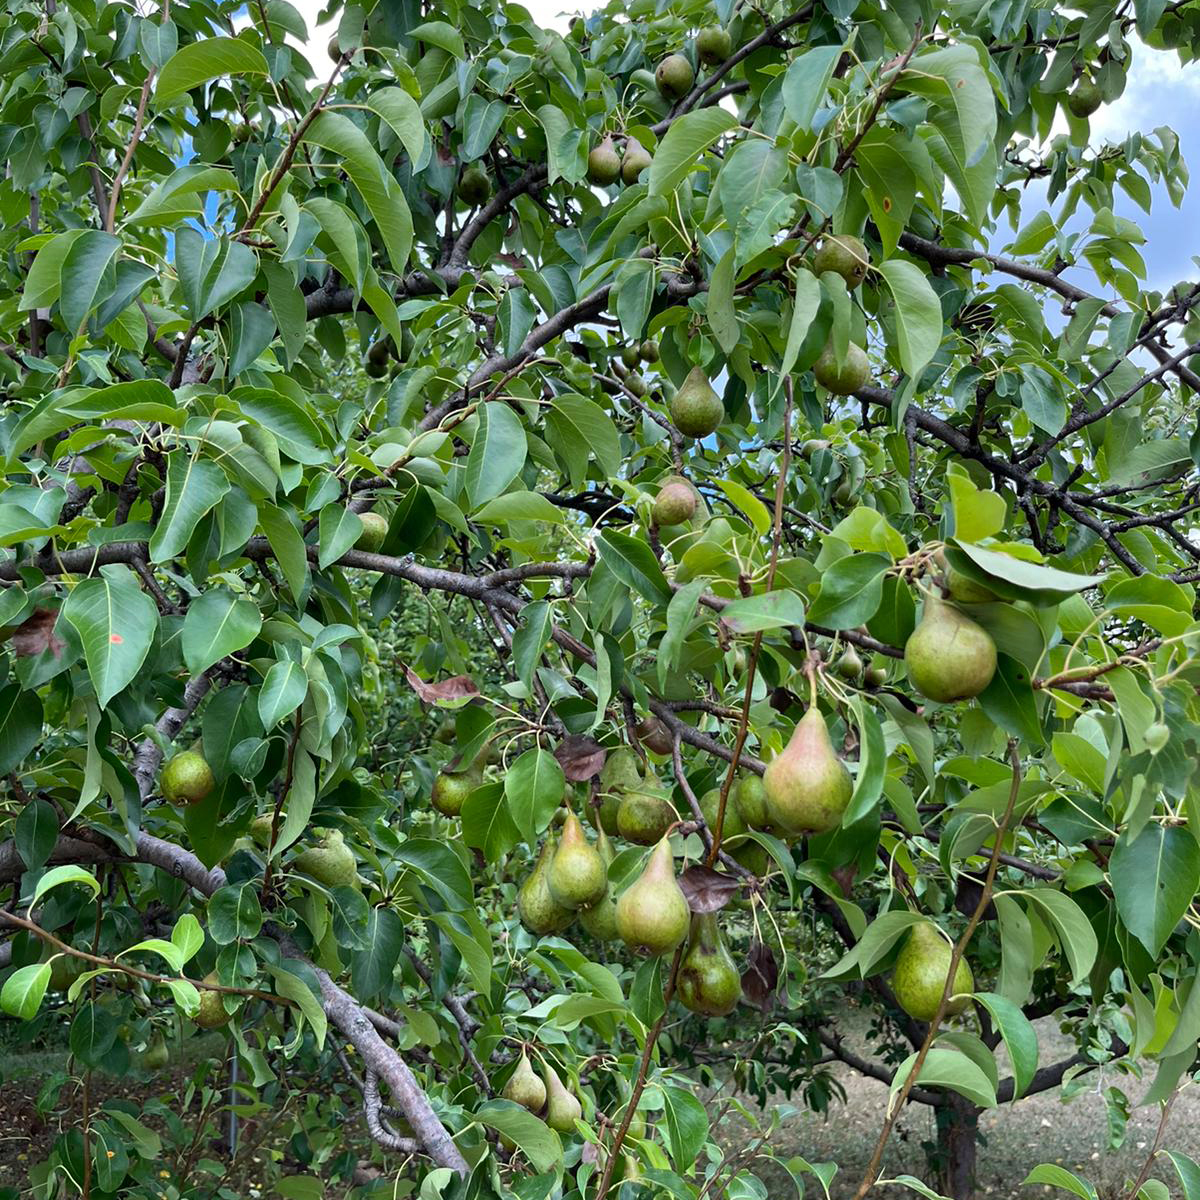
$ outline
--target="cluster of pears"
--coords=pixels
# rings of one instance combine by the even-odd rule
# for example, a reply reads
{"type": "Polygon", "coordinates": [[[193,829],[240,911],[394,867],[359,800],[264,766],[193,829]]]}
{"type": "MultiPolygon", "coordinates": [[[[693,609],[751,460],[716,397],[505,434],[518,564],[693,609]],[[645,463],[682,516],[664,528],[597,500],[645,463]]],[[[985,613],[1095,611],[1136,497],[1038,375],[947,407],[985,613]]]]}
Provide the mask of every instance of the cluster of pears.
{"type": "Polygon", "coordinates": [[[543,1058],[541,1063],[542,1075],[540,1079],[530,1063],[527,1051],[523,1048],[517,1064],[501,1092],[503,1097],[523,1107],[543,1120],[550,1128],[562,1133],[575,1133],[576,1121],[582,1118],[583,1111],[581,1101],[575,1093],[566,1087],[552,1065],[543,1058]]]}
{"type": "Polygon", "coordinates": [[[615,183],[619,177],[627,187],[636,184],[641,173],[650,166],[652,160],[650,154],[636,137],[630,134],[624,138],[623,150],[618,149],[612,134],[606,134],[598,145],[589,152],[587,163],[587,175],[589,182],[596,186],[606,187],[615,183]]]}
{"type": "MultiPolygon", "coordinates": [[[[904,658],[910,682],[919,693],[931,700],[946,703],[972,698],[980,694],[990,684],[997,667],[996,643],[984,628],[941,595],[930,594],[925,597],[921,620],[905,644],[904,658]]],[[[967,591],[959,595],[976,595],[980,594],[967,591]]]]}
{"type": "Polygon", "coordinates": [[[848,645],[833,665],[834,672],[841,678],[849,682],[862,681],[867,688],[877,689],[887,682],[887,671],[882,667],[865,665],[863,660],[853,645],[848,645]]]}
{"type": "Polygon", "coordinates": [[[215,782],[211,768],[202,754],[194,750],[186,750],[175,754],[163,767],[160,778],[160,786],[163,797],[170,803],[190,805],[200,803],[212,792],[215,782]]]}
{"type": "MultiPolygon", "coordinates": [[[[840,362],[831,342],[827,342],[813,366],[813,372],[817,382],[835,395],[851,395],[865,385],[870,377],[870,365],[865,349],[854,342],[849,343],[844,357],[840,362]]],[[[813,258],[813,271],[819,276],[828,271],[841,276],[849,290],[855,290],[865,279],[870,263],[870,255],[864,243],[857,237],[845,234],[826,236],[813,258]]]]}
{"type": "Polygon", "coordinates": [[[613,359],[612,368],[618,378],[623,380],[627,389],[638,397],[645,396],[647,389],[646,381],[635,369],[642,363],[651,364],[657,362],[660,357],[659,345],[651,339],[645,339],[639,344],[628,344],[622,347],[617,358],[613,359]]]}
{"type": "MultiPolygon", "coordinates": [[[[618,835],[628,841],[647,846],[656,844],[680,817],[670,799],[668,790],[651,767],[643,774],[641,761],[635,751],[627,746],[620,746],[609,753],[600,774],[599,804],[593,806],[591,819],[594,826],[610,835],[618,835]]],[[[657,733],[654,729],[647,728],[639,733],[644,739],[657,733]]]]}
{"type": "MultiPolygon", "coordinates": [[[[893,973],[893,990],[899,1004],[914,1019],[931,1021],[936,1014],[949,972],[953,948],[936,925],[928,920],[914,926],[896,960],[893,973]]],[[[964,958],[959,963],[955,973],[951,1000],[947,1007],[947,1015],[959,1015],[967,1008],[974,990],[973,975],[964,958]]]]}

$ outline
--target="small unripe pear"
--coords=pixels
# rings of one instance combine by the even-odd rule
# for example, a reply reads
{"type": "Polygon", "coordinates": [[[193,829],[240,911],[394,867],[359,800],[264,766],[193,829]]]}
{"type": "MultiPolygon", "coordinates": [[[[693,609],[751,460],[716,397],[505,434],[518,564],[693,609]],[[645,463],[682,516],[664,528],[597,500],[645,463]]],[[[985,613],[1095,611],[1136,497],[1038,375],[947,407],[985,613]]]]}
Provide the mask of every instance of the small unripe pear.
{"type": "Polygon", "coordinates": [[[867,687],[876,689],[883,686],[887,681],[887,672],[885,668],[877,666],[868,667],[864,675],[864,682],[867,687]]]}
{"type": "MultiPolygon", "coordinates": [[[[251,821],[249,829],[250,836],[254,843],[263,849],[270,848],[271,834],[274,821],[273,813],[264,813],[256,816],[251,821]]],[[[284,818],[281,813],[281,823],[284,818]]]]}
{"type": "Polygon", "coordinates": [[[655,73],[655,80],[661,94],[668,100],[677,100],[684,96],[691,90],[695,77],[693,68],[687,58],[679,54],[670,54],[660,62],[655,73]]]}
{"type": "Polygon", "coordinates": [[[681,961],[677,984],[677,993],[682,1004],[691,1011],[711,1017],[726,1016],[736,1008],[742,992],[740,974],[725,944],[715,912],[692,915],[689,943],[681,961]]]}
{"type": "Polygon", "coordinates": [[[945,586],[953,600],[960,603],[973,604],[990,603],[997,600],[997,595],[984,585],[967,576],[953,567],[947,567],[945,573],[945,586]]]}
{"type": "MultiPolygon", "coordinates": [[[[214,1029],[224,1025],[230,1020],[230,1015],[225,1009],[221,992],[207,988],[200,988],[199,1010],[193,1019],[198,1026],[205,1029],[214,1029]]],[[[215,971],[205,976],[204,983],[215,984],[219,982],[215,971]]]]}
{"type": "Polygon", "coordinates": [[[196,804],[202,801],[210,794],[215,784],[213,774],[206,760],[200,753],[188,750],[174,755],[163,768],[160,781],[163,796],[170,803],[196,804]]]}
{"type": "Polygon", "coordinates": [[[819,277],[823,272],[831,271],[842,276],[848,289],[852,290],[860,285],[866,276],[870,262],[870,255],[865,245],[859,238],[849,235],[832,235],[824,239],[813,260],[813,270],[819,277]]]}
{"type": "Polygon", "coordinates": [[[1074,90],[1067,98],[1067,105],[1071,113],[1077,118],[1086,119],[1100,108],[1103,102],[1103,98],[1097,83],[1087,78],[1081,78],[1074,90]]]}
{"type": "Polygon", "coordinates": [[[638,372],[632,372],[625,378],[625,386],[634,396],[640,398],[645,396],[647,391],[647,386],[643,377],[638,372]]]}
{"type": "Polygon", "coordinates": [[[455,816],[459,815],[468,796],[482,784],[482,770],[477,762],[464,770],[456,771],[444,770],[435,778],[431,794],[431,802],[438,811],[448,816],[455,816]]]}
{"type": "Polygon", "coordinates": [[[459,200],[465,204],[472,207],[481,205],[487,201],[491,194],[491,182],[485,170],[477,165],[471,165],[464,171],[459,181],[457,192],[459,200]]]}
{"type": "Polygon", "coordinates": [[[170,1055],[166,1042],[161,1032],[156,1032],[142,1055],[142,1062],[148,1069],[157,1070],[163,1068],[169,1063],[170,1055]]]}
{"type": "MultiPolygon", "coordinates": [[[[732,788],[726,802],[722,830],[722,840],[735,837],[746,831],[746,824],[734,798],[734,789],[732,788]]],[[[721,786],[707,790],[699,799],[699,804],[703,818],[710,831],[715,832],[720,803],[721,786]]]]}
{"type": "Polygon", "coordinates": [[[930,699],[943,703],[972,698],[984,690],[992,680],[997,666],[996,646],[988,632],[956,608],[935,596],[926,599],[921,620],[905,645],[905,661],[910,682],[918,692],[930,699]]]}
{"type": "Polygon", "coordinates": [[[773,823],[792,835],[825,833],[837,827],[851,799],[853,784],[849,772],[834,750],[823,715],[814,704],[798,722],[785,749],[768,764],[764,776],[768,812],[773,823]]]}
{"type": "MultiPolygon", "coordinates": [[[[893,989],[899,1004],[912,1018],[925,1021],[933,1020],[940,1002],[950,967],[952,947],[932,922],[925,921],[914,927],[896,960],[893,978],[893,989]]],[[[947,1015],[958,1015],[968,1007],[975,988],[972,973],[966,961],[961,959],[955,974],[952,995],[956,997],[950,1001],[946,1011],[947,1015]]]]}
{"type": "Polygon", "coordinates": [[[642,340],[639,349],[639,355],[643,362],[648,363],[653,363],[658,361],[660,357],[660,352],[657,343],[650,339],[642,340]]]}
{"type": "Polygon", "coordinates": [[[640,787],[642,780],[641,760],[631,746],[621,745],[608,752],[603,768],[600,773],[600,782],[602,790],[613,791],[626,791],[640,787]]]}
{"type": "Polygon", "coordinates": [[[599,145],[592,149],[588,156],[587,171],[589,181],[596,186],[608,186],[616,182],[621,173],[621,158],[610,134],[606,135],[599,145]]]}
{"type": "Polygon", "coordinates": [[[620,357],[625,366],[632,370],[638,366],[640,361],[640,354],[638,346],[634,344],[623,345],[620,351],[620,357]]]}
{"type": "MultiPolygon", "coordinates": [[[[578,914],[579,924],[592,936],[603,943],[617,938],[615,902],[611,889],[607,884],[602,898],[590,907],[582,909],[578,914]]],[[[604,865],[607,879],[607,870],[613,859],[614,853],[605,830],[601,828],[597,836],[596,848],[604,865]]]]}
{"type": "Polygon", "coordinates": [[[578,1098],[564,1086],[556,1071],[547,1061],[542,1063],[547,1101],[545,1121],[550,1128],[562,1133],[575,1133],[575,1122],[582,1117],[582,1105],[578,1098]]]}
{"type": "Polygon", "coordinates": [[[378,512],[370,511],[358,514],[363,528],[355,542],[355,548],[361,550],[372,553],[378,552],[387,536],[389,525],[388,519],[378,512]]]}
{"type": "Polygon", "coordinates": [[[718,26],[704,28],[699,32],[695,40],[697,54],[701,63],[708,66],[717,66],[730,56],[732,45],[731,34],[725,29],[718,26]]]}
{"type": "Polygon", "coordinates": [[[682,942],[688,931],[690,914],[686,899],[675,877],[673,856],[668,838],[664,836],[651,852],[645,868],[639,878],[624,891],[617,901],[616,917],[617,929],[622,939],[632,951],[657,955],[671,953],[682,942]]]}
{"type": "Polygon", "coordinates": [[[697,496],[695,490],[687,480],[677,476],[670,476],[662,485],[655,500],[652,512],[654,524],[659,527],[669,527],[683,524],[691,519],[695,514],[697,506],[697,496]]]}
{"type": "Polygon", "coordinates": [[[741,817],[746,826],[756,829],[763,829],[770,826],[770,822],[765,785],[761,776],[757,774],[749,773],[738,780],[732,794],[741,817]]]}
{"type": "Polygon", "coordinates": [[[520,919],[527,930],[539,936],[564,931],[570,924],[574,915],[572,911],[559,905],[550,892],[548,881],[549,868],[556,850],[556,839],[549,833],[532,870],[518,891],[517,900],[520,919]]]}
{"type": "Polygon", "coordinates": [[[870,363],[865,350],[852,341],[848,346],[844,361],[839,367],[832,343],[827,343],[813,366],[813,373],[818,383],[835,395],[851,395],[865,385],[870,377],[870,363]]]}
{"type": "Polygon", "coordinates": [[[835,672],[842,678],[849,681],[857,679],[861,675],[863,668],[863,661],[853,646],[849,646],[840,657],[834,667],[835,672]]]}
{"type": "Polygon", "coordinates": [[[636,138],[631,136],[626,139],[621,167],[621,175],[623,182],[627,185],[632,185],[636,183],[642,171],[651,165],[651,156],[636,138]]]}
{"type": "Polygon", "coordinates": [[[546,1088],[533,1069],[526,1053],[523,1049],[516,1067],[505,1085],[501,1094],[504,1098],[520,1105],[535,1114],[541,1111],[546,1102],[546,1088]]]}
{"type": "Polygon", "coordinates": [[[702,438],[711,434],[719,427],[725,416],[724,404],[713,388],[703,369],[695,365],[670,401],[670,415],[673,423],[680,433],[693,438],[702,438]]]}
{"type": "Polygon", "coordinates": [[[343,835],[338,829],[326,830],[317,846],[308,848],[296,855],[292,865],[327,886],[353,886],[357,878],[357,865],[355,856],[351,848],[345,844],[343,835]]]}
{"type": "Polygon", "coordinates": [[[596,848],[590,844],[576,815],[568,813],[561,832],[557,850],[550,864],[547,880],[550,892],[555,901],[564,908],[572,910],[593,905],[602,899],[607,888],[607,868],[596,848]]]}

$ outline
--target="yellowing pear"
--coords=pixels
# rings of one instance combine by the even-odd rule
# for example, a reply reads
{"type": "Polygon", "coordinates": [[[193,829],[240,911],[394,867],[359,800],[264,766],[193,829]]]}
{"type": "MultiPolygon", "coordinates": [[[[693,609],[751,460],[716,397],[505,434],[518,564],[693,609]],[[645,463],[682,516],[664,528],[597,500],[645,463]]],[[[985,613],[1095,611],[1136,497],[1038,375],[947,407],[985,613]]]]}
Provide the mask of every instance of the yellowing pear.
{"type": "Polygon", "coordinates": [[[825,833],[837,827],[851,799],[853,786],[850,774],[834,750],[824,717],[814,704],[798,722],[785,749],[768,764],[763,779],[771,822],[792,835],[825,833]]]}
{"type": "Polygon", "coordinates": [[[518,1104],[536,1114],[541,1111],[546,1102],[546,1087],[533,1070],[526,1052],[523,1049],[517,1065],[502,1091],[502,1097],[518,1104]]]}
{"type": "Polygon", "coordinates": [[[989,633],[957,608],[935,596],[926,598],[920,622],[905,644],[905,661],[910,682],[917,691],[931,700],[945,703],[972,698],[984,690],[992,680],[997,666],[996,646],[989,633]]]}
{"type": "Polygon", "coordinates": [[[616,918],[617,929],[623,941],[634,951],[658,955],[670,953],[682,942],[688,931],[690,912],[686,899],[676,880],[673,856],[668,837],[664,836],[654,848],[642,873],[622,894],[617,901],[616,918]]]}

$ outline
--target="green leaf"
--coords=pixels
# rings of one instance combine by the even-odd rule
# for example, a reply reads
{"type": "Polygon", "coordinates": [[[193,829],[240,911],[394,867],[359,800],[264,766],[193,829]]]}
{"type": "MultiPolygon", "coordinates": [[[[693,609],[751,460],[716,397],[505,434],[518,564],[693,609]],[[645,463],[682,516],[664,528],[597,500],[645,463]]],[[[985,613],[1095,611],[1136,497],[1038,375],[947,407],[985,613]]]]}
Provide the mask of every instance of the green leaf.
{"type": "Polygon", "coordinates": [[[1023,1181],[1022,1186],[1041,1185],[1052,1187],[1071,1192],[1081,1200],[1097,1200],[1097,1194],[1092,1185],[1064,1168],[1054,1164],[1043,1163],[1035,1167],[1023,1181]]]}
{"type": "Polygon", "coordinates": [[[175,944],[159,938],[151,938],[139,942],[120,951],[117,957],[139,953],[152,953],[162,957],[175,972],[181,971],[185,961],[181,952],[175,944]]]}
{"type": "Polygon", "coordinates": [[[883,785],[888,755],[882,727],[877,716],[861,695],[855,695],[850,703],[859,733],[860,756],[853,794],[842,823],[849,826],[869,815],[874,809],[883,793],[883,785]]]}
{"type": "Polygon", "coordinates": [[[415,41],[424,41],[448,51],[456,58],[461,60],[466,58],[466,51],[462,36],[454,26],[444,21],[431,21],[419,25],[409,30],[408,37],[415,41]]]}
{"type": "Polygon", "coordinates": [[[810,49],[793,59],[784,76],[781,93],[786,112],[801,130],[811,130],[813,119],[827,92],[833,71],[842,53],[842,45],[827,45],[810,49]]]}
{"type": "Polygon", "coordinates": [[[736,118],[721,107],[695,109],[675,119],[654,153],[648,173],[650,195],[668,195],[696,166],[703,152],[737,124],[736,118]]]}
{"type": "Polygon", "coordinates": [[[662,1087],[663,1104],[663,1116],[659,1127],[664,1136],[666,1148],[677,1169],[682,1172],[688,1172],[697,1161],[709,1134],[709,1119],[703,1104],[691,1092],[671,1084],[662,1087]]]}
{"type": "Polygon", "coordinates": [[[415,169],[422,167],[425,163],[429,149],[429,138],[419,105],[408,92],[398,87],[385,87],[372,92],[365,102],[368,108],[377,113],[391,128],[403,145],[415,169]]]}
{"type": "Polygon", "coordinates": [[[976,992],[972,998],[990,1013],[995,1027],[1003,1039],[1011,1061],[1014,1087],[1012,1100],[1019,1099],[1032,1081],[1038,1067],[1039,1049],[1037,1034],[1031,1023],[1018,1006],[1005,996],[990,992],[976,992]]]}
{"type": "Polygon", "coordinates": [[[1002,729],[1009,730],[1033,746],[1044,744],[1044,734],[1029,671],[1023,664],[1003,653],[997,653],[997,670],[989,684],[979,696],[979,704],[991,720],[1002,729]]]}
{"type": "Polygon", "coordinates": [[[535,746],[521,754],[505,774],[504,787],[510,814],[523,839],[531,845],[549,824],[565,793],[565,778],[562,768],[550,752],[535,746]]]}
{"type": "Polygon", "coordinates": [[[474,790],[466,799],[460,815],[464,845],[481,850],[488,863],[498,862],[522,840],[522,832],[513,820],[503,784],[489,782],[474,790]]]}
{"type": "Polygon", "coordinates": [[[204,934],[199,922],[192,913],[184,913],[177,921],[171,933],[171,941],[178,949],[181,956],[181,962],[186,965],[204,945],[204,934]]]}
{"type": "Polygon", "coordinates": [[[672,593],[661,567],[647,542],[613,529],[607,529],[596,537],[595,542],[600,558],[621,581],[652,603],[665,604],[670,600],[672,593]]]}
{"type": "Polygon", "coordinates": [[[885,958],[893,946],[915,926],[926,920],[921,915],[906,909],[897,909],[882,914],[875,918],[852,948],[820,977],[830,979],[867,978],[879,962],[885,958]]]}
{"type": "Polygon", "coordinates": [[[707,317],[714,336],[725,354],[730,354],[740,341],[740,327],[735,309],[733,288],[737,262],[736,247],[732,247],[720,258],[710,275],[707,304],[707,317]]]}
{"type": "Polygon", "coordinates": [[[297,527],[294,515],[287,510],[265,502],[259,506],[259,521],[268,539],[294,598],[301,596],[307,587],[309,579],[309,567],[306,548],[302,534],[297,527]]]}
{"type": "Polygon", "coordinates": [[[769,629],[791,627],[802,628],[805,620],[804,602],[797,593],[789,589],[778,589],[731,601],[720,613],[721,619],[729,625],[735,633],[746,634],[769,629]]]}
{"type": "Polygon", "coordinates": [[[184,660],[191,674],[197,675],[227,656],[247,647],[259,633],[262,623],[262,614],[257,604],[245,597],[238,596],[224,588],[213,586],[190,603],[184,619],[181,641],[184,660]]]}
{"type": "Polygon", "coordinates": [[[1109,866],[1114,896],[1123,924],[1156,958],[1200,889],[1200,846],[1189,829],[1177,826],[1165,826],[1151,822],[1131,841],[1126,834],[1119,837],[1111,855],[1109,866]]]}
{"type": "Polygon", "coordinates": [[[528,450],[526,434],[520,420],[508,405],[498,400],[481,404],[478,414],[478,425],[466,462],[465,489],[474,510],[503,493],[517,476],[524,464],[528,450]]]}
{"type": "Polygon", "coordinates": [[[566,519],[562,510],[540,493],[525,491],[515,491],[506,493],[488,502],[471,516],[474,521],[484,524],[505,524],[520,520],[529,520],[552,524],[564,524],[566,519]]]}
{"type": "Polygon", "coordinates": [[[239,939],[251,939],[257,936],[262,927],[263,917],[255,883],[250,880],[237,884],[232,884],[218,889],[209,900],[207,912],[209,933],[219,945],[227,945],[239,939]]]}
{"type": "Polygon", "coordinates": [[[916,380],[934,357],[941,343],[943,324],[941,305],[924,272],[913,263],[900,259],[892,259],[882,263],[879,269],[892,295],[896,307],[895,320],[900,364],[909,377],[916,380]]]}
{"type": "Polygon", "coordinates": [[[802,345],[811,325],[819,310],[821,301],[820,283],[811,272],[804,268],[797,268],[794,280],[794,298],[787,342],[780,369],[781,377],[790,373],[798,358],[802,345]]]}
{"type": "Polygon", "coordinates": [[[162,514],[149,543],[150,559],[154,562],[165,562],[179,555],[186,546],[200,520],[217,504],[230,489],[230,482],[219,466],[210,459],[197,456],[187,449],[177,449],[169,457],[165,497],[162,514]]]}
{"type": "Polygon", "coordinates": [[[667,675],[677,664],[680,652],[690,627],[700,596],[704,590],[705,580],[694,580],[681,587],[671,598],[668,605],[666,619],[666,631],[659,645],[656,661],[656,669],[660,690],[663,686],[667,675]]]}
{"type": "Polygon", "coordinates": [[[172,225],[189,216],[199,218],[203,212],[201,201],[196,197],[210,191],[238,192],[237,177],[228,169],[195,164],[179,168],[160,182],[125,220],[125,225],[172,225]]]}
{"type": "Polygon", "coordinates": [[[294,712],[303,702],[308,690],[308,678],[303,668],[291,659],[274,663],[268,670],[260,690],[258,701],[258,711],[264,730],[269,732],[281,721],[294,712]]]}
{"type": "Polygon", "coordinates": [[[394,970],[401,957],[404,945],[404,926],[400,915],[388,907],[378,906],[371,908],[361,946],[351,954],[352,987],[357,998],[368,1003],[387,992],[392,982],[394,970]]]}
{"type": "MultiPolygon", "coordinates": [[[[928,1087],[942,1087],[955,1091],[982,1107],[994,1107],[996,1103],[995,1090],[991,1081],[973,1060],[958,1050],[934,1045],[928,1053],[917,1078],[921,1086],[928,1087]]],[[[917,1055],[913,1053],[896,1069],[889,1090],[889,1096],[895,1096],[913,1068],[917,1055]]]]}
{"type": "Polygon", "coordinates": [[[1013,555],[956,540],[954,544],[988,579],[988,587],[995,580],[1003,594],[1022,598],[1023,592],[1042,593],[1058,598],[1099,585],[1105,581],[1105,575],[1083,575],[1066,572],[1057,568],[1019,558],[1013,555]]]}
{"type": "Polygon", "coordinates": [[[50,980],[51,963],[37,963],[18,968],[5,981],[0,991],[0,1009],[21,1020],[31,1020],[39,1010],[50,980]]]}
{"type": "Polygon", "coordinates": [[[112,564],[101,568],[101,577],[84,580],[71,591],[62,607],[62,616],[79,634],[88,670],[98,702],[103,707],[135,678],[147,655],[158,627],[158,610],[153,600],[142,591],[134,575],[124,565],[112,564]]]}
{"type": "Polygon", "coordinates": [[[1163,1152],[1170,1158],[1179,1178],[1183,1193],[1184,1200],[1200,1200],[1200,1165],[1193,1159],[1181,1151],[1165,1150],[1163,1152]]]}
{"type": "Polygon", "coordinates": [[[85,236],[87,230],[71,229],[56,235],[40,247],[28,271],[18,304],[18,311],[27,311],[49,307],[59,300],[61,293],[61,274],[63,265],[74,243],[85,236]]]}
{"type": "Polygon", "coordinates": [[[1048,888],[1039,887],[1024,890],[1020,894],[1027,904],[1037,907],[1054,927],[1072,969],[1072,986],[1077,986],[1089,973],[1099,951],[1095,933],[1085,914],[1076,902],[1064,893],[1048,888]]]}
{"type": "Polygon", "coordinates": [[[35,909],[42,897],[55,888],[65,884],[76,883],[83,884],[91,890],[94,896],[100,893],[100,885],[93,875],[80,866],[69,864],[53,868],[45,873],[39,880],[30,904],[30,910],[35,909]]]}
{"type": "Polygon", "coordinates": [[[348,551],[354,547],[363,530],[363,523],[357,514],[337,500],[324,506],[320,512],[318,522],[319,553],[318,558],[319,567],[324,570],[337,561],[348,551]]]}
{"type": "Polygon", "coordinates": [[[252,249],[223,237],[206,238],[192,226],[186,224],[175,233],[175,264],[181,292],[193,322],[197,322],[232,300],[251,284],[258,272],[258,261],[252,249]]]}
{"type": "Polygon", "coordinates": [[[268,64],[261,52],[247,41],[237,38],[208,36],[188,44],[177,51],[159,73],[155,87],[155,103],[161,107],[179,96],[213,79],[228,75],[233,76],[256,74],[269,75],[268,64]]]}
{"type": "Polygon", "coordinates": [[[6,776],[15,770],[39,741],[42,732],[43,716],[42,701],[36,692],[23,690],[19,684],[11,683],[0,689],[0,776],[6,776]]]}
{"type": "Polygon", "coordinates": [[[882,600],[884,575],[892,565],[891,557],[879,554],[851,554],[837,560],[822,573],[820,589],[809,610],[809,622],[835,630],[850,629],[866,623],[876,614],[882,600]]]}
{"type": "Polygon", "coordinates": [[[320,113],[304,134],[304,141],[323,148],[340,157],[340,165],[354,184],[375,221],[395,272],[402,276],[406,271],[413,240],[412,218],[403,190],[386,168],[365,134],[345,116],[325,110],[320,113]]]}
{"type": "Polygon", "coordinates": [[[473,1115],[480,1123],[501,1133],[519,1149],[535,1171],[545,1173],[555,1169],[562,1159],[562,1146],[559,1136],[537,1116],[511,1101],[503,1100],[491,1100],[477,1108],[473,1115]]]}
{"type": "Polygon", "coordinates": [[[34,870],[40,869],[48,860],[58,838],[59,828],[58,817],[54,809],[47,801],[40,798],[33,798],[21,809],[14,826],[13,836],[17,850],[27,869],[34,870]]]}
{"type": "Polygon", "coordinates": [[[599,405],[580,395],[566,394],[555,397],[544,418],[553,450],[565,463],[573,486],[581,488],[585,480],[589,456],[594,459],[599,470],[605,477],[617,474],[622,458],[620,439],[612,419],[599,405]]]}
{"type": "Polygon", "coordinates": [[[96,230],[88,230],[72,243],[62,263],[60,313],[69,330],[74,333],[81,329],[91,312],[113,286],[112,263],[121,248],[121,240],[111,234],[96,230]]]}
{"type": "Polygon", "coordinates": [[[284,998],[294,1002],[311,1027],[318,1050],[323,1048],[328,1022],[320,1000],[299,976],[283,968],[267,963],[266,967],[272,976],[277,994],[284,998]]]}

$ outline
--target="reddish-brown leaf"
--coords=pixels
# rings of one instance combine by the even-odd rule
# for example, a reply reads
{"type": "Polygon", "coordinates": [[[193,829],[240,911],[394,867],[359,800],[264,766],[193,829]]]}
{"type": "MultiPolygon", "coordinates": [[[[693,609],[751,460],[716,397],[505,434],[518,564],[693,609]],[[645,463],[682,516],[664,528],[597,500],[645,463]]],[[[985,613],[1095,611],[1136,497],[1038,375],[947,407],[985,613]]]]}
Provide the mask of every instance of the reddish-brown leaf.
{"type": "Polygon", "coordinates": [[[58,612],[45,609],[37,609],[29,618],[16,629],[12,636],[14,651],[18,657],[31,657],[50,651],[55,658],[60,657],[66,643],[54,633],[58,612]]]}
{"type": "Polygon", "coordinates": [[[435,704],[464,699],[478,695],[479,689],[471,678],[465,675],[455,677],[435,683],[430,683],[423,680],[410,668],[405,666],[407,681],[423,702],[435,704]]]}
{"type": "Polygon", "coordinates": [[[742,976],[742,986],[743,996],[747,1003],[758,1008],[765,1014],[773,1005],[778,990],[778,967],[772,949],[760,941],[756,941],[751,947],[747,957],[747,967],[742,976]]]}
{"type": "Polygon", "coordinates": [[[554,756],[563,770],[566,779],[573,782],[582,782],[598,775],[606,760],[606,749],[588,736],[571,734],[564,738],[554,750],[554,756]]]}
{"type": "Polygon", "coordinates": [[[708,913],[715,912],[726,906],[740,888],[740,883],[736,878],[703,865],[695,865],[688,868],[679,878],[679,884],[692,911],[696,913],[708,913]]]}

